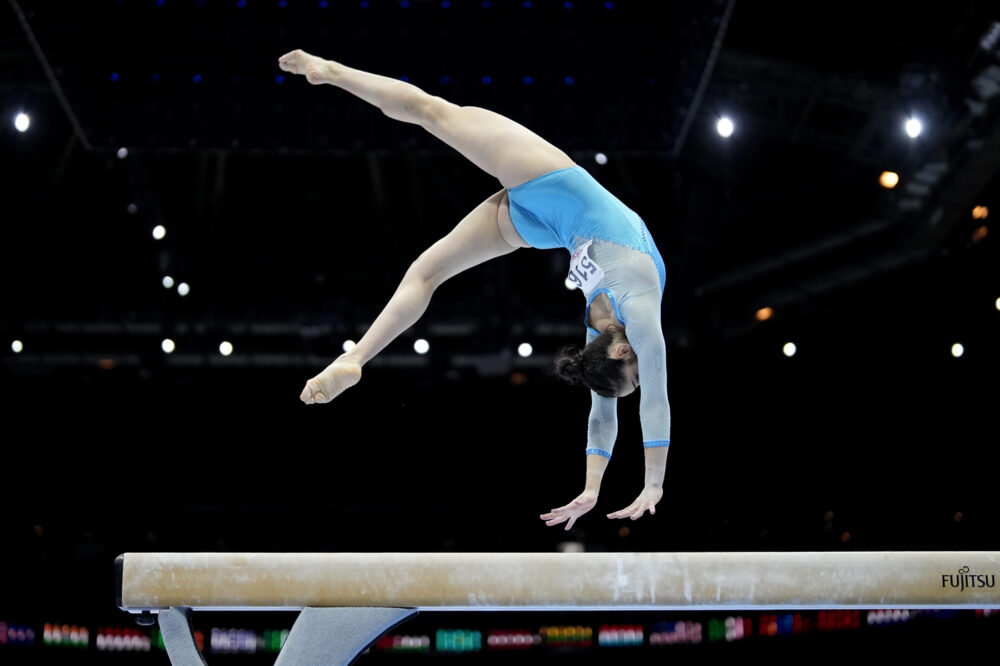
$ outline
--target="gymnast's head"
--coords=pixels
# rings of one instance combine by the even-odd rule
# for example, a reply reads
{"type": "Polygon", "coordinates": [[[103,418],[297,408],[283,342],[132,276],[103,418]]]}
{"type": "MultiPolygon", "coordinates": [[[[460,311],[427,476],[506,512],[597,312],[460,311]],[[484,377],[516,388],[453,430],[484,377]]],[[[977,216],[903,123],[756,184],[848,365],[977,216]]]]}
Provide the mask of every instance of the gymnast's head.
{"type": "Polygon", "coordinates": [[[583,348],[571,346],[560,349],[555,360],[555,370],[557,375],[572,386],[582,384],[604,397],[624,397],[633,392],[639,383],[637,358],[631,345],[625,335],[625,329],[611,324],[604,332],[583,348]]]}

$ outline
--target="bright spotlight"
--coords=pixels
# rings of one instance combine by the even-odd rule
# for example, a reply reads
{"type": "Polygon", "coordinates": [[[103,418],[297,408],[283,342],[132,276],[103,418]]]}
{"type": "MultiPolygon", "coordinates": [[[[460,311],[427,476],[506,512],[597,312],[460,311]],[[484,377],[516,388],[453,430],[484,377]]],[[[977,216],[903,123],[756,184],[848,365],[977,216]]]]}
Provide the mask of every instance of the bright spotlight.
{"type": "Polygon", "coordinates": [[[174,280],[171,275],[167,275],[162,278],[162,284],[164,288],[169,289],[174,286],[174,280]]]}
{"type": "Polygon", "coordinates": [[[342,348],[345,353],[349,353],[356,347],[356,343],[352,340],[348,339],[343,343],[342,348]]]}
{"type": "Polygon", "coordinates": [[[791,357],[795,355],[797,351],[796,345],[792,342],[787,342],[783,347],[783,352],[786,357],[791,357]]]}
{"type": "Polygon", "coordinates": [[[119,159],[125,159],[128,155],[128,150],[126,147],[122,147],[118,149],[116,154],[119,159]]]}
{"type": "Polygon", "coordinates": [[[597,152],[595,156],[595,160],[597,164],[602,165],[607,164],[608,160],[607,155],[601,152],[597,152]]]}
{"type": "Polygon", "coordinates": [[[718,120],[716,128],[720,136],[727,138],[733,134],[734,130],[734,125],[732,120],[727,117],[723,117],[718,120]]]}
{"type": "Polygon", "coordinates": [[[995,306],[998,311],[1000,311],[1000,298],[997,298],[996,302],[995,300],[995,306]]]}
{"type": "Polygon", "coordinates": [[[163,352],[169,354],[174,352],[175,348],[175,342],[168,338],[162,341],[161,346],[163,352]]]}
{"type": "Polygon", "coordinates": [[[190,286],[185,282],[180,282],[177,287],[178,294],[183,297],[183,296],[187,296],[190,292],[190,286]]]}
{"type": "Polygon", "coordinates": [[[152,233],[153,238],[157,240],[161,240],[165,237],[166,233],[166,228],[162,225],[158,225],[153,228],[152,233]]]}
{"type": "Polygon", "coordinates": [[[26,132],[30,126],[30,118],[27,113],[21,112],[16,115],[14,121],[14,126],[16,130],[22,133],[26,132]]]}
{"type": "Polygon", "coordinates": [[[23,350],[23,345],[22,341],[18,340],[13,340],[11,344],[11,348],[14,353],[21,353],[23,350]]]}
{"type": "Polygon", "coordinates": [[[897,173],[889,171],[884,171],[880,176],[879,181],[882,186],[887,189],[892,189],[899,183],[899,177],[897,173]]]}
{"type": "Polygon", "coordinates": [[[227,341],[223,341],[219,346],[219,350],[220,354],[227,357],[232,354],[234,349],[232,344],[227,341]]]}
{"type": "Polygon", "coordinates": [[[426,354],[429,350],[429,344],[427,340],[420,338],[422,339],[417,339],[414,343],[414,349],[416,353],[421,354],[426,354]]]}
{"type": "Polygon", "coordinates": [[[525,358],[529,357],[533,353],[533,349],[530,343],[525,342],[520,344],[517,351],[520,356],[525,358]]]}
{"type": "Polygon", "coordinates": [[[960,343],[956,343],[952,345],[951,352],[953,357],[958,358],[964,355],[964,346],[960,343]]]}
{"type": "Polygon", "coordinates": [[[923,127],[920,120],[910,117],[905,123],[904,128],[907,135],[911,138],[917,138],[922,132],[923,127]]]}

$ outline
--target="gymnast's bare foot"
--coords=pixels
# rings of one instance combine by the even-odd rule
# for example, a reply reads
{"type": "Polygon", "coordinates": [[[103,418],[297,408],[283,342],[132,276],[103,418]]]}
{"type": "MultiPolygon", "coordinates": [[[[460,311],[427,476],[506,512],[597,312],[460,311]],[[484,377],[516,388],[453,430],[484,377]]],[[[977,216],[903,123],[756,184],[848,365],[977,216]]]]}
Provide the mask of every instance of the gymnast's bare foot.
{"type": "Polygon", "coordinates": [[[308,82],[315,85],[326,83],[333,83],[334,70],[331,62],[297,49],[279,57],[279,66],[282,70],[305,76],[308,82]]]}
{"type": "Polygon", "coordinates": [[[328,403],[345,390],[355,385],[361,378],[361,370],[360,366],[349,361],[338,360],[332,363],[320,373],[307,382],[300,396],[301,400],[307,404],[315,404],[328,403]]]}

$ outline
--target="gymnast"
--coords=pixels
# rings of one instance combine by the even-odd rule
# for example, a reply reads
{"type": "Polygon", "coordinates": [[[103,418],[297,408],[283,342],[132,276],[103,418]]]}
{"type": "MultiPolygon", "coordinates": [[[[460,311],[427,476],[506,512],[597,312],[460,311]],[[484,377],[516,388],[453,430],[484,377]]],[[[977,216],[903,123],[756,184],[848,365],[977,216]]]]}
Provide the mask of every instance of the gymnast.
{"type": "Polygon", "coordinates": [[[569,279],[586,295],[586,347],[561,349],[556,361],[556,374],[571,384],[583,384],[591,389],[592,403],[588,425],[585,490],[571,502],[539,516],[549,526],[566,523],[566,530],[597,504],[599,490],[617,435],[616,399],[630,394],[642,384],[639,408],[645,459],[644,488],[633,503],[607,517],[639,519],[647,510],[652,515],[661,496],[670,437],[670,409],[667,394],[665,341],[661,330],[660,311],[666,267],[643,221],[559,149],[511,119],[482,108],[454,104],[405,82],[365,72],[297,50],[279,57],[281,70],[304,76],[310,84],[332,84],[379,108],[389,118],[421,126],[498,180],[504,188],[484,201],[412,263],[391,299],[354,348],[340,356],[306,384],[299,398],[307,404],[327,403],[360,380],[363,366],[421,317],[436,287],[464,270],[521,248],[567,248],[571,255],[569,279]]]}

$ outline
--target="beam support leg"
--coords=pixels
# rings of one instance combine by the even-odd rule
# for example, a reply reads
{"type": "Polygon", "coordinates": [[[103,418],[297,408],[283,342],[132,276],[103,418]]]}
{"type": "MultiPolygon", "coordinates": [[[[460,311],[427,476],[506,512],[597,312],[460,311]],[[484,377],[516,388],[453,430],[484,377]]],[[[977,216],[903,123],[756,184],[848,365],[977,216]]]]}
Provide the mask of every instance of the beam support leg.
{"type": "MultiPolygon", "coordinates": [[[[354,661],[361,652],[386,632],[416,614],[418,610],[410,608],[352,607],[322,608],[307,607],[300,612],[275,662],[275,666],[326,666],[333,664],[346,666],[354,661]]],[[[158,623],[171,666],[208,666],[196,643],[191,622],[191,608],[172,607],[158,613],[158,623]]]]}
{"type": "Polygon", "coordinates": [[[328,607],[320,608],[308,607],[303,609],[294,624],[275,662],[275,666],[324,666],[335,664],[347,666],[367,647],[388,631],[417,613],[417,609],[409,608],[348,607],[328,607]]]}
{"type": "Polygon", "coordinates": [[[191,609],[184,607],[171,607],[166,610],[160,611],[157,618],[162,638],[172,666],[207,666],[205,659],[199,650],[195,640],[191,623],[191,609]]]}

